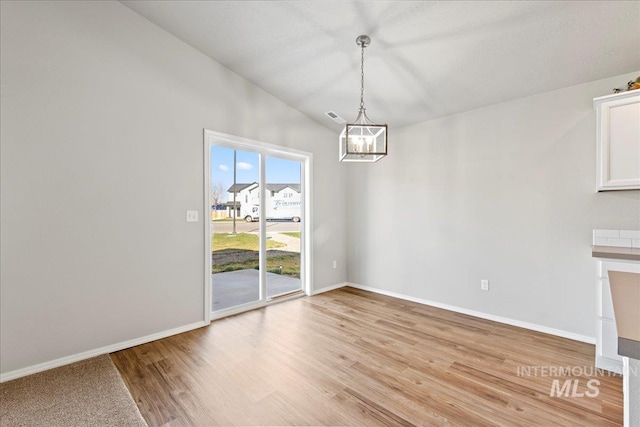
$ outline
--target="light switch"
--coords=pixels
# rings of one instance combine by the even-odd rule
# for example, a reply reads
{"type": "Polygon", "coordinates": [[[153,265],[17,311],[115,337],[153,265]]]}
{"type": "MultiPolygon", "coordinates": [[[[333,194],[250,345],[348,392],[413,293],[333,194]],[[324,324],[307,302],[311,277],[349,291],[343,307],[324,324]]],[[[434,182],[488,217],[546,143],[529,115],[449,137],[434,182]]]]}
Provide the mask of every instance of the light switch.
{"type": "Polygon", "coordinates": [[[189,222],[198,222],[198,211],[187,211],[186,214],[186,221],[189,222]]]}

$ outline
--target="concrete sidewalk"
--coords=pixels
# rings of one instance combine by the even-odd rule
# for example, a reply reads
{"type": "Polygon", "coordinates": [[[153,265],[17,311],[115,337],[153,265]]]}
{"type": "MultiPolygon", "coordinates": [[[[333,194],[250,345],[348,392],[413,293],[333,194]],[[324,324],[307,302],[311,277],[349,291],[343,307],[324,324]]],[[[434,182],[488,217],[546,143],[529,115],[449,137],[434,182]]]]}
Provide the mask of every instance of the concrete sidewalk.
{"type": "Polygon", "coordinates": [[[286,245],[275,249],[282,251],[300,253],[300,247],[301,239],[299,238],[276,232],[268,232],[266,237],[275,241],[286,245]]]}

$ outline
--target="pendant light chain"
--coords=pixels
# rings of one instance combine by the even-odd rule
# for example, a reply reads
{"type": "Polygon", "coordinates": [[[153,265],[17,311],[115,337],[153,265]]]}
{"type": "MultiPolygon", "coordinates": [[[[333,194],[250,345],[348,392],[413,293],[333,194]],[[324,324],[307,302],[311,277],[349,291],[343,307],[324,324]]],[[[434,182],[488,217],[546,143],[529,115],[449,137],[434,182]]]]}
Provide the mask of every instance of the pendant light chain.
{"type": "Polygon", "coordinates": [[[362,43],[361,50],[361,92],[360,107],[360,111],[362,111],[365,109],[364,106],[364,51],[365,47],[362,43]]]}

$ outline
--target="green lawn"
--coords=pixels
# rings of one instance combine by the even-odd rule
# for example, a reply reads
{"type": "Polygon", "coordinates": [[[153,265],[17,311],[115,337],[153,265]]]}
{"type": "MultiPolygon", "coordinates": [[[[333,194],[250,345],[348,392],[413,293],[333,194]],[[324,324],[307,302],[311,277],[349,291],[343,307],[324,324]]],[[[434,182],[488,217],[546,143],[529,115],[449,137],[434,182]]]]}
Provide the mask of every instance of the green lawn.
{"type": "MultiPolygon", "coordinates": [[[[259,240],[257,235],[248,233],[239,233],[235,235],[231,233],[215,233],[212,237],[212,255],[213,259],[212,274],[245,269],[258,269],[259,240]]],[[[278,274],[299,278],[300,276],[300,254],[289,254],[273,255],[268,255],[267,260],[267,271],[278,274]]],[[[282,243],[267,239],[267,249],[275,249],[286,245],[282,243]]]]}
{"type": "MultiPolygon", "coordinates": [[[[300,278],[300,256],[296,254],[297,255],[287,255],[269,256],[267,259],[267,271],[273,273],[285,275],[291,277],[300,278]]],[[[259,269],[259,263],[256,252],[255,258],[242,261],[235,261],[222,264],[220,263],[216,263],[212,265],[212,274],[247,269],[259,269]]]]}
{"type": "MultiPolygon", "coordinates": [[[[257,235],[248,233],[240,233],[236,234],[228,233],[214,233],[212,237],[212,250],[215,251],[226,249],[251,250],[259,250],[259,239],[257,235]]],[[[272,249],[285,246],[285,244],[268,239],[267,242],[267,249],[272,249]]]]}
{"type": "Polygon", "coordinates": [[[293,255],[289,255],[267,256],[267,271],[273,273],[286,275],[291,277],[300,278],[300,256],[297,254],[293,255]],[[280,271],[280,265],[283,268],[280,271]]]}
{"type": "Polygon", "coordinates": [[[289,236],[299,238],[301,237],[301,233],[299,232],[281,232],[280,234],[288,235],[289,236]]]}

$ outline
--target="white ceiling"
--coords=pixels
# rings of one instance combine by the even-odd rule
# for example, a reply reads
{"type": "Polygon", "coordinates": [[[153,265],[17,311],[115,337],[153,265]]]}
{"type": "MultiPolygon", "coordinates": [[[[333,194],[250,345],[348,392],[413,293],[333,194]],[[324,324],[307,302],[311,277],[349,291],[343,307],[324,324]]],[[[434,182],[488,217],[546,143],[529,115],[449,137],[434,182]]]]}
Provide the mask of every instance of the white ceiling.
{"type": "Polygon", "coordinates": [[[455,1],[374,1],[145,1],[121,1],[128,7],[320,123],[336,131],[341,127],[323,114],[331,110],[350,121],[355,118],[359,104],[360,52],[354,40],[359,34],[368,34],[373,41],[365,52],[365,103],[369,117],[376,122],[398,127],[576,84],[640,70],[640,1],[455,1]]]}

